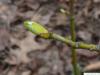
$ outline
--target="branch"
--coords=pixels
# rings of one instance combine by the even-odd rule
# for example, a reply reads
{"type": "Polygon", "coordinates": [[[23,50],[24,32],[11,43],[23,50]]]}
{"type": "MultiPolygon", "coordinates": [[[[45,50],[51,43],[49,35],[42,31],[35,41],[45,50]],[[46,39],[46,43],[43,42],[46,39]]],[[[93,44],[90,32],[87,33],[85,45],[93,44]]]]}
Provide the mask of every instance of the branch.
{"type": "MultiPolygon", "coordinates": [[[[70,0],[70,6],[69,4],[70,8],[70,24],[71,36],[71,40],[75,42],[76,40],[75,26],[75,24],[74,19],[75,21],[74,16],[74,0],[70,0]]],[[[73,47],[75,43],[72,42],[73,46],[72,47],[72,52],[71,50],[72,54],[72,59],[73,71],[74,75],[80,75],[80,70],[78,66],[77,65],[77,56],[76,49],[77,48],[73,47]]]]}
{"type": "Polygon", "coordinates": [[[57,34],[52,33],[51,37],[50,35],[51,39],[53,39],[58,40],[67,44],[78,49],[87,49],[93,51],[99,51],[100,50],[100,46],[98,45],[90,44],[79,42],[72,42],[74,41],[67,39],[69,38],[65,38],[57,34]]]}
{"type": "Polygon", "coordinates": [[[39,24],[35,22],[32,22],[32,21],[26,21],[24,22],[24,27],[29,30],[30,32],[32,32],[33,34],[38,35],[38,34],[41,34],[39,35],[40,37],[47,39],[51,38],[52,39],[58,40],[61,41],[73,47],[75,47],[75,48],[88,49],[93,51],[99,51],[100,50],[100,45],[94,45],[94,44],[86,44],[86,43],[82,43],[82,42],[74,42],[75,41],[69,40],[68,38],[65,38],[63,36],[60,36],[60,35],[51,32],[50,33],[45,28],[42,27],[42,28],[41,28],[42,25],[39,24]],[[46,34],[42,34],[42,32],[46,34]],[[39,31],[39,29],[42,29],[39,31]],[[48,35],[47,37],[46,35],[48,35]],[[33,24],[31,25],[31,24],[33,24]],[[38,27],[36,28],[36,27],[38,27]],[[35,27],[34,27],[35,26],[35,27]],[[41,35],[42,34],[42,35],[41,35]]]}

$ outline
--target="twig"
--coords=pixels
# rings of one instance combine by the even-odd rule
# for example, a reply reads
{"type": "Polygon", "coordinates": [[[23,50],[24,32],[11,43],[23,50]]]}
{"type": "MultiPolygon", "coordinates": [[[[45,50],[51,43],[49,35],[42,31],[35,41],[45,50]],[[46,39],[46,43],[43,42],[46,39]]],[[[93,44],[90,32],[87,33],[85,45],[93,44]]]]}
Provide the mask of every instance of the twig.
{"type": "Polygon", "coordinates": [[[100,51],[100,46],[99,45],[89,44],[81,42],[75,42],[69,39],[70,38],[65,38],[57,34],[51,33],[53,34],[49,37],[52,39],[58,40],[67,44],[75,48],[80,49],[87,49],[93,51],[100,51]]]}
{"type": "MultiPolygon", "coordinates": [[[[70,0],[70,24],[71,36],[71,40],[75,42],[76,40],[75,28],[74,15],[74,0],[70,0]]],[[[72,59],[73,71],[74,75],[80,75],[80,70],[78,66],[76,65],[78,65],[77,62],[77,55],[75,47],[72,46],[72,59]]]]}

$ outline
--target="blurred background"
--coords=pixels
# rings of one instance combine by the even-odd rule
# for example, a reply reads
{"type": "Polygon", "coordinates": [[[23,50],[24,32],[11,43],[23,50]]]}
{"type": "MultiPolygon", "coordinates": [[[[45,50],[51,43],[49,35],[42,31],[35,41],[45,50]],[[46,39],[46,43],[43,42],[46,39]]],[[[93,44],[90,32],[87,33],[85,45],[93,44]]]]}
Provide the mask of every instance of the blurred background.
{"type": "MultiPolygon", "coordinates": [[[[45,26],[48,30],[56,33],[63,36],[67,36],[66,35],[70,38],[70,31],[69,26],[70,28],[69,21],[69,16],[64,14],[60,12],[61,7],[62,8],[69,12],[69,0],[0,0],[0,75],[72,75],[71,55],[71,48],[65,44],[61,42],[52,40],[48,40],[40,38],[39,38],[30,32],[26,30],[23,26],[23,22],[26,20],[34,21],[39,23],[45,26]]],[[[75,6],[74,11],[75,17],[75,21],[76,29],[75,27],[77,37],[76,38],[77,41],[81,41],[87,43],[99,44],[100,42],[100,0],[75,0],[75,6]]],[[[76,49],[77,51],[78,65],[80,65],[80,69],[85,72],[100,72],[100,56],[99,52],[91,51],[84,49],[76,49]]]]}

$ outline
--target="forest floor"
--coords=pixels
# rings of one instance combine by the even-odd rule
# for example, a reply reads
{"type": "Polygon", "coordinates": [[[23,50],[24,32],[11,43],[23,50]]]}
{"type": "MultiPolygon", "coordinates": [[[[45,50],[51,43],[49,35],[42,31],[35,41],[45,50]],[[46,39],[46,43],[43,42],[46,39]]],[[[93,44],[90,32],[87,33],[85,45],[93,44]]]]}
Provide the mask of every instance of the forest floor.
{"type": "MultiPolygon", "coordinates": [[[[71,48],[65,44],[61,42],[52,40],[47,40],[40,38],[36,37],[35,35],[28,31],[23,27],[23,23],[26,19],[27,20],[35,21],[45,26],[48,30],[59,34],[60,35],[65,36],[67,35],[70,39],[70,33],[69,16],[64,14],[60,12],[60,8],[64,8],[67,12],[69,9],[69,0],[0,0],[0,75],[72,75],[71,55],[71,48]]],[[[77,41],[81,41],[87,43],[99,44],[100,42],[100,0],[75,0],[75,15],[76,35],[76,39],[77,41]]],[[[91,51],[84,49],[76,49],[77,53],[78,65],[80,65],[80,69],[84,71],[95,72],[100,72],[100,56],[99,52],[91,51]]]]}

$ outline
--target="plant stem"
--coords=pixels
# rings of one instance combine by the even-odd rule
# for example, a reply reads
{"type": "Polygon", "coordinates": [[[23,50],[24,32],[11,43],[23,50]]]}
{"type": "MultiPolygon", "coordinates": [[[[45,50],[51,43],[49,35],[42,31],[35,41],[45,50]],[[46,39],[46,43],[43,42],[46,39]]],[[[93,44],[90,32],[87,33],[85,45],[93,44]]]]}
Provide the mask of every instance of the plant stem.
{"type": "MultiPolygon", "coordinates": [[[[74,15],[74,0],[70,0],[70,24],[71,36],[71,40],[75,42],[76,40],[75,28],[74,15]]],[[[80,75],[80,72],[78,71],[80,71],[78,66],[77,65],[77,55],[75,47],[72,47],[72,59],[73,71],[74,75],[80,75]]]]}
{"type": "Polygon", "coordinates": [[[100,51],[100,47],[97,48],[98,45],[90,44],[79,42],[75,42],[71,40],[70,40],[67,38],[65,38],[57,34],[52,33],[51,37],[50,35],[51,39],[52,39],[60,41],[65,43],[72,47],[79,49],[87,49],[93,51],[100,51]],[[78,45],[77,46],[77,44],[78,44],[78,45]]]}

